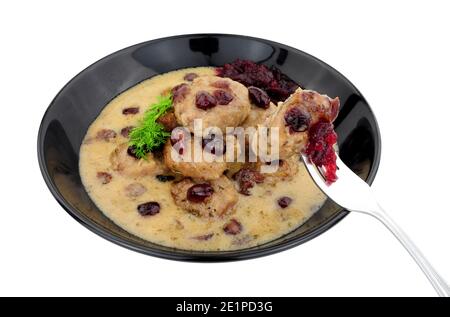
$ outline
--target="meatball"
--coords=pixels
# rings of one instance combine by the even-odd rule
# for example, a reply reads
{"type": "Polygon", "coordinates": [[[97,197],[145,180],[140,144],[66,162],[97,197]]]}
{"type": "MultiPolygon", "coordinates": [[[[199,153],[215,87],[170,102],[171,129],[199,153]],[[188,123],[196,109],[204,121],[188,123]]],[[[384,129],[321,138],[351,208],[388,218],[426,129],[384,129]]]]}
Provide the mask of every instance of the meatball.
{"type": "Polygon", "coordinates": [[[190,141],[185,144],[181,153],[176,151],[170,142],[167,142],[163,151],[164,162],[169,169],[176,173],[180,173],[187,177],[200,178],[209,180],[214,179],[218,179],[223,173],[226,170],[227,166],[222,156],[218,157],[210,153],[205,153],[204,160],[197,162],[194,161],[194,144],[195,140],[193,136],[190,141]],[[207,157],[209,161],[205,161],[207,157]],[[177,158],[177,161],[173,158],[177,158]]]}
{"type": "Polygon", "coordinates": [[[131,156],[128,150],[128,143],[124,143],[120,145],[111,153],[110,158],[112,169],[124,175],[134,178],[151,175],[161,174],[167,171],[166,170],[161,162],[154,158],[153,153],[148,153],[146,159],[136,159],[135,157],[131,156]]]}
{"type": "Polygon", "coordinates": [[[254,105],[251,106],[251,110],[247,118],[241,125],[245,128],[249,127],[253,127],[257,128],[260,125],[264,125],[266,124],[268,119],[276,112],[277,108],[273,103],[270,103],[270,104],[269,108],[265,109],[258,107],[254,105]]]}
{"type": "Polygon", "coordinates": [[[339,108],[339,98],[331,99],[327,95],[322,95],[314,91],[306,90],[301,90],[299,87],[283,104],[279,105],[277,110],[269,120],[269,128],[275,127],[279,127],[279,159],[285,159],[296,153],[300,153],[306,145],[308,140],[308,130],[310,126],[321,120],[332,122],[337,116],[339,108]]]}
{"type": "Polygon", "coordinates": [[[184,179],[177,183],[172,183],[171,193],[176,205],[193,214],[202,217],[219,217],[233,210],[238,201],[238,195],[232,182],[226,176],[221,176],[220,178],[207,182],[212,189],[209,196],[202,201],[193,201],[188,199],[188,191],[194,186],[201,184],[205,184],[204,181],[195,181],[189,178],[184,179]]]}
{"type": "Polygon", "coordinates": [[[180,98],[174,98],[174,112],[178,122],[182,125],[185,126],[192,132],[194,131],[193,124],[195,119],[202,119],[203,128],[214,127],[219,127],[224,133],[226,127],[232,127],[239,126],[247,117],[250,111],[250,102],[247,88],[241,84],[232,80],[215,76],[201,76],[194,79],[191,85],[187,87],[180,98]]]}

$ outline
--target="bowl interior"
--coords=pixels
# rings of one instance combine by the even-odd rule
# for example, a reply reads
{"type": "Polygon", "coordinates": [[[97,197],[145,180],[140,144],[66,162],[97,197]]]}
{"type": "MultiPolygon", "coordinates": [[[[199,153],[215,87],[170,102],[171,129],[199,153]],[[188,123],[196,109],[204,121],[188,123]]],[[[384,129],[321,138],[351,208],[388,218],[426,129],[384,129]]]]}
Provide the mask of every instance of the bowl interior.
{"type": "Polygon", "coordinates": [[[165,247],[145,241],[128,233],[106,218],[90,199],[81,182],[78,167],[79,151],[82,140],[89,126],[109,101],[122,92],[140,82],[155,75],[182,68],[200,66],[219,66],[239,58],[275,66],[305,88],[319,91],[332,97],[339,96],[341,101],[341,110],[335,124],[339,139],[340,156],[349,167],[369,183],[373,181],[379,163],[380,151],[380,136],[375,117],[363,96],[346,78],[325,63],[303,52],[284,45],[265,40],[233,35],[208,34],[204,35],[187,35],[160,39],[139,44],[114,53],[88,67],[69,82],[53,100],[42,121],[38,139],[38,154],[41,170],[51,192],[69,214],[96,233],[120,245],[148,254],[179,260],[205,260],[212,261],[244,259],[273,253],[304,242],[323,232],[344,217],[348,213],[331,201],[327,201],[319,211],[303,225],[287,235],[264,245],[243,250],[220,252],[183,251],[165,247]]]}

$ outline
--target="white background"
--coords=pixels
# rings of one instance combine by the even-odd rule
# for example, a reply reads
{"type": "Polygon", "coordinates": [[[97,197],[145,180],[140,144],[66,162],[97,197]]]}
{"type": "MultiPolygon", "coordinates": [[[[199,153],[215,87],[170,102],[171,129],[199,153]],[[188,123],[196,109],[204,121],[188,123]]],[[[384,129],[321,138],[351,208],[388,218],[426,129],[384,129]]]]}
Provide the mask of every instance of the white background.
{"type": "Polygon", "coordinates": [[[408,254],[383,226],[368,216],[352,214],[323,235],[296,248],[271,256],[249,261],[219,264],[182,263],[150,257],[121,248],[95,235],[74,221],[55,201],[45,185],[37,163],[36,140],[39,123],[48,104],[63,85],[81,70],[103,56],[129,45],[156,38],[185,33],[211,32],[234,33],[266,38],[299,48],[327,62],[348,77],[363,93],[371,105],[379,121],[383,143],[381,167],[373,187],[381,203],[410,235],[446,279],[450,282],[450,207],[449,126],[450,48],[449,44],[450,8],[447,1],[402,2],[378,1],[369,6],[361,1],[176,1],[27,1],[6,2],[1,5],[0,32],[1,128],[0,221],[0,295],[63,295],[226,296],[435,296],[434,291],[408,254]]]}

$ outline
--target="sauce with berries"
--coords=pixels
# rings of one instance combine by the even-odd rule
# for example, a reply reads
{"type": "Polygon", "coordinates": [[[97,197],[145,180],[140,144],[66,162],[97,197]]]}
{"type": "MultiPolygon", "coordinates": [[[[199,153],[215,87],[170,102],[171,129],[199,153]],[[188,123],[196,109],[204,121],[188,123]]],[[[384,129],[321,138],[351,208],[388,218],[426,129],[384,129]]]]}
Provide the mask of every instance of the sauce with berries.
{"type": "MultiPolygon", "coordinates": [[[[170,193],[172,187],[179,179],[179,175],[173,175],[163,167],[151,167],[156,169],[154,174],[145,174],[127,173],[128,165],[120,165],[114,170],[111,165],[111,156],[117,147],[127,142],[130,129],[138,125],[149,105],[157,101],[157,97],[183,83],[189,84],[199,76],[217,74],[214,68],[200,67],[175,71],[160,75],[144,81],[124,92],[112,100],[103,110],[88,130],[80,150],[80,170],[81,178],[86,190],[93,201],[104,214],[116,224],[133,235],[157,244],[180,249],[209,251],[242,249],[266,243],[287,234],[307,221],[323,204],[326,198],[309,177],[308,172],[300,161],[294,162],[296,174],[290,179],[273,184],[256,179],[254,186],[244,188],[246,194],[238,193],[238,201],[233,210],[221,217],[211,218],[203,218],[190,213],[176,205],[170,193]]],[[[197,105],[204,108],[229,107],[232,96],[228,95],[227,87],[217,87],[217,92],[213,93],[217,104],[202,96],[197,105]]],[[[268,97],[278,99],[297,86],[283,78],[279,83],[267,81],[268,97]]],[[[190,202],[199,204],[218,193],[205,184],[191,188],[189,196],[190,202]]],[[[133,158],[133,150],[125,147],[123,159],[129,164],[135,164],[144,170],[149,168],[150,162],[133,158]]],[[[264,108],[267,101],[260,92],[254,99],[264,108]]],[[[185,86],[178,86],[175,97],[182,98],[185,91],[185,86]]],[[[301,130],[303,122],[292,120],[295,128],[301,130]]],[[[282,76],[274,71],[271,74],[273,81],[282,76]]],[[[254,87],[259,79],[254,77],[248,84],[254,87]]],[[[154,161],[158,159],[158,153],[152,153],[154,161]]],[[[317,136],[323,135],[322,129],[318,129],[317,136]]],[[[327,163],[326,159],[318,156],[317,159],[327,163]]],[[[237,180],[229,179],[238,187],[237,180]]],[[[206,139],[205,146],[209,144],[206,139]]]]}

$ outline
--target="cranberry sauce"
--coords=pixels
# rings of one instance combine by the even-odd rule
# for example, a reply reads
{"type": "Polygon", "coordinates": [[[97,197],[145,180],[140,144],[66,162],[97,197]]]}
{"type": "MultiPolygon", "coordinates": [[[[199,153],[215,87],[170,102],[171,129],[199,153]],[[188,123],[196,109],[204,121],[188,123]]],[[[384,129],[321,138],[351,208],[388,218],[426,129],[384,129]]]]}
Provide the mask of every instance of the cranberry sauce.
{"type": "Polygon", "coordinates": [[[313,163],[318,167],[323,167],[325,170],[325,176],[328,182],[331,183],[337,180],[336,169],[337,171],[336,162],[336,155],[333,147],[337,140],[337,135],[334,130],[332,122],[320,121],[310,127],[309,132],[309,141],[305,151],[312,163],[313,163]]]}
{"type": "Polygon", "coordinates": [[[233,62],[217,68],[217,72],[218,76],[229,78],[239,82],[247,87],[253,86],[259,88],[268,94],[270,98],[275,104],[279,101],[284,101],[300,86],[273,66],[269,69],[266,65],[258,64],[248,60],[240,60],[238,59],[233,62]]]}

